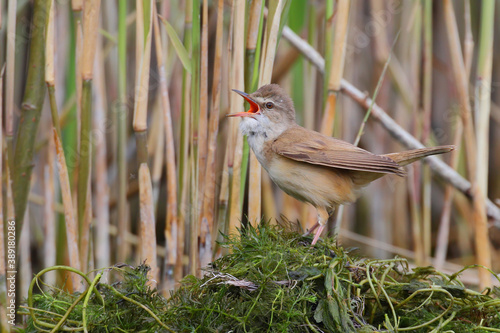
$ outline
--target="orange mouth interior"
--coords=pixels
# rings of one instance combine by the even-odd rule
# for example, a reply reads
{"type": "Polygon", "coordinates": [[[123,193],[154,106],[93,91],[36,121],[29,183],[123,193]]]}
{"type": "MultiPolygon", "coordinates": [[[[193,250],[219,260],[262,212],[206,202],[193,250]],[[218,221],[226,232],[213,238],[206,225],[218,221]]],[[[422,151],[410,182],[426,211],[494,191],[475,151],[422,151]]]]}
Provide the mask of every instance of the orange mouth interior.
{"type": "Polygon", "coordinates": [[[260,109],[258,104],[246,93],[235,89],[232,90],[237,93],[241,96],[250,104],[250,108],[249,110],[245,112],[241,112],[232,114],[228,114],[227,117],[251,117],[254,115],[259,114],[260,109]]]}
{"type": "Polygon", "coordinates": [[[258,104],[253,101],[252,99],[247,96],[243,96],[248,103],[250,104],[250,109],[246,112],[253,113],[258,113],[259,109],[259,108],[258,104]]]}

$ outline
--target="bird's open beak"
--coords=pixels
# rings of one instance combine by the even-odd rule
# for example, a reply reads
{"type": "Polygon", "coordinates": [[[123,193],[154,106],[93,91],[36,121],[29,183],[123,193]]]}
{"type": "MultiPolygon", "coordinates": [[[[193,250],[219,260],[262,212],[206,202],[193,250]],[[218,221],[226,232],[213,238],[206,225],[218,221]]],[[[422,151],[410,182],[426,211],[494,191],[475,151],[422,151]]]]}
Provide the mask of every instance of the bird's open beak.
{"type": "Polygon", "coordinates": [[[250,109],[249,110],[245,112],[241,112],[232,114],[228,114],[227,117],[250,117],[260,113],[259,105],[246,93],[235,89],[232,90],[237,93],[243,97],[250,105],[250,109]]]}

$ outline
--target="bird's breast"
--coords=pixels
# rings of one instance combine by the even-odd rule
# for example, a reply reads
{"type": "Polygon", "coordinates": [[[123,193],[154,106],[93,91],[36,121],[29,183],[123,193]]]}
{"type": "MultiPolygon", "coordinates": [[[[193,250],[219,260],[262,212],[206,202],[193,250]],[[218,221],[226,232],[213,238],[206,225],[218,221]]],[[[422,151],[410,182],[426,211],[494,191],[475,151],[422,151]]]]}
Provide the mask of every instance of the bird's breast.
{"type": "Polygon", "coordinates": [[[247,139],[250,147],[256,156],[261,165],[267,170],[271,158],[270,155],[271,152],[267,133],[264,131],[252,131],[247,134],[247,139]]]}

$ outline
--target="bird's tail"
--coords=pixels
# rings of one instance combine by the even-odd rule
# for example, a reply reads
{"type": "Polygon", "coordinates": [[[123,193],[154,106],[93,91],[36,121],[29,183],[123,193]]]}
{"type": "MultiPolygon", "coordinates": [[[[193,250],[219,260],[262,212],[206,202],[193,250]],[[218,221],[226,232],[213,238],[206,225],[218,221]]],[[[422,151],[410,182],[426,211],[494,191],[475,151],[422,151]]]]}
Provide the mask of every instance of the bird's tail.
{"type": "Polygon", "coordinates": [[[455,146],[451,145],[444,146],[440,146],[428,148],[424,148],[406,151],[382,155],[390,158],[400,165],[403,166],[410,164],[427,156],[432,155],[446,153],[451,151],[455,149],[455,146]]]}

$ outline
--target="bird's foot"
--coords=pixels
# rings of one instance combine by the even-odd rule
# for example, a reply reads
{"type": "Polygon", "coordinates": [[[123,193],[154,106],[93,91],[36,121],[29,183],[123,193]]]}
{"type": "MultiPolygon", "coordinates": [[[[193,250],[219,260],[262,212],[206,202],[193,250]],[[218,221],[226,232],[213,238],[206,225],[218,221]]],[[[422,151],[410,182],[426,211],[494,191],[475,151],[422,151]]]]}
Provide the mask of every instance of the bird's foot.
{"type": "Polygon", "coordinates": [[[319,225],[318,223],[319,227],[317,231],[316,231],[315,235],[311,244],[311,248],[312,247],[315,245],[319,238],[325,227],[325,225],[319,225]]]}

